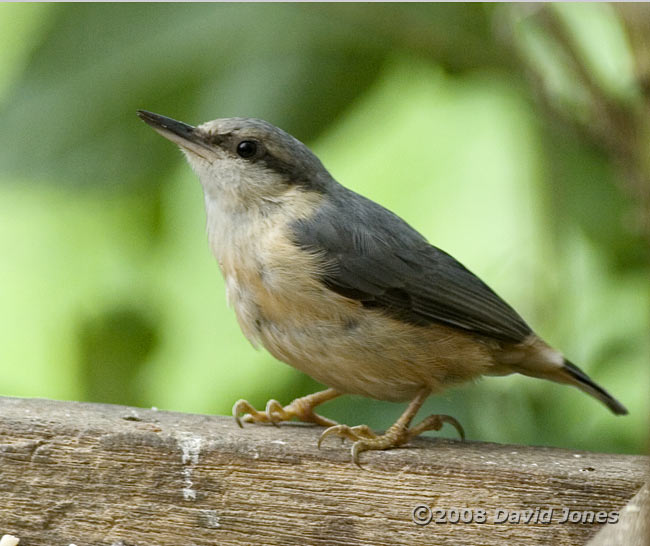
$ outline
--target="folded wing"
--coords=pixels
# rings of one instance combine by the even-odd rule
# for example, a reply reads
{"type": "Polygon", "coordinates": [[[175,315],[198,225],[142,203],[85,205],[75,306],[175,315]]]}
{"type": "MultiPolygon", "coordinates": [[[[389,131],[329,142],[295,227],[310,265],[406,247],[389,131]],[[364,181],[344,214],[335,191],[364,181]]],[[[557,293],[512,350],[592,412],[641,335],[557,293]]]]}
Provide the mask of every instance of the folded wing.
{"type": "Polygon", "coordinates": [[[518,314],[483,282],[447,253],[427,243],[421,235],[393,213],[353,192],[346,189],[344,195],[338,195],[319,210],[312,218],[295,222],[292,227],[296,243],[305,249],[320,253],[325,258],[326,266],[321,279],[328,288],[341,295],[359,301],[368,308],[379,308],[404,321],[422,325],[440,323],[508,342],[519,342],[532,333],[530,328],[518,314]]]}

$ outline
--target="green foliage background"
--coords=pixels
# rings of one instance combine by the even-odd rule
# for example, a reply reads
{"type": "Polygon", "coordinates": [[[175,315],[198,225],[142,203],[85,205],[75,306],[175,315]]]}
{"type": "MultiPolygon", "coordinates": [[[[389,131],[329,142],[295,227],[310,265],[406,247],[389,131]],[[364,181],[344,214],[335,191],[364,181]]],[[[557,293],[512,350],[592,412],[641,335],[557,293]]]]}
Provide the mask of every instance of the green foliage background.
{"type": "MultiPolygon", "coordinates": [[[[623,16],[609,5],[351,4],[1,4],[0,15],[0,394],[111,402],[185,411],[227,414],[240,396],[261,407],[271,396],[285,402],[319,388],[312,380],[247,344],[225,302],[223,282],[207,246],[201,188],[176,149],[137,120],[135,109],[144,108],[195,124],[215,117],[258,116],[286,129],[312,147],[339,181],[396,211],[437,245],[456,256],[520,311],[537,332],[557,347],[628,406],[631,416],[618,418],[577,390],[523,377],[489,378],[430,399],[422,412],[451,413],[463,423],[470,439],[562,446],[629,453],[647,450],[650,373],[650,292],[645,197],[650,150],[647,140],[611,138],[599,107],[629,113],[618,128],[636,123],[647,93],[635,72],[636,53],[623,16]]],[[[323,407],[323,413],[345,423],[387,428],[404,406],[346,396],[323,407]]]]}

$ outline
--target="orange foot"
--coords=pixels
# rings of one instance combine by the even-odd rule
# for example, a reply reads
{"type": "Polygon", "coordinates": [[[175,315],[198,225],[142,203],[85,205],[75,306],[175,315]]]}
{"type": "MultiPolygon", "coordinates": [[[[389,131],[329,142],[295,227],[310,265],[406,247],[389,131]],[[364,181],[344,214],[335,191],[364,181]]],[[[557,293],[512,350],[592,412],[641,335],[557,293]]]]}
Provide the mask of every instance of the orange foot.
{"type": "Polygon", "coordinates": [[[296,418],[302,421],[330,427],[337,426],[336,422],[314,413],[313,409],[317,406],[340,395],[335,389],[328,389],[296,399],[288,405],[283,407],[277,400],[272,399],[268,401],[264,411],[258,411],[246,400],[240,399],[234,404],[232,412],[237,424],[242,428],[242,421],[249,423],[270,423],[276,425],[281,422],[296,418]],[[240,418],[241,413],[246,414],[240,418]]]}

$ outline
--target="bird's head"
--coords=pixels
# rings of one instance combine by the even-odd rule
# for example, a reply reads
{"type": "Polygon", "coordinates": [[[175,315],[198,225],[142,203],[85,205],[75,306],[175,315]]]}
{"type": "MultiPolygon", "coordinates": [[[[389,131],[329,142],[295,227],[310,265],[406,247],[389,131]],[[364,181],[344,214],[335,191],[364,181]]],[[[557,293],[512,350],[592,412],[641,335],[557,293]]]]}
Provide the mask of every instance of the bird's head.
{"type": "Polygon", "coordinates": [[[251,118],[226,118],[209,121],[195,127],[179,121],[143,110],[138,110],[139,117],[166,138],[177,144],[200,179],[207,199],[226,201],[234,207],[248,207],[283,201],[285,196],[299,191],[325,193],[332,179],[320,161],[303,143],[284,131],[262,120],[251,118]]]}

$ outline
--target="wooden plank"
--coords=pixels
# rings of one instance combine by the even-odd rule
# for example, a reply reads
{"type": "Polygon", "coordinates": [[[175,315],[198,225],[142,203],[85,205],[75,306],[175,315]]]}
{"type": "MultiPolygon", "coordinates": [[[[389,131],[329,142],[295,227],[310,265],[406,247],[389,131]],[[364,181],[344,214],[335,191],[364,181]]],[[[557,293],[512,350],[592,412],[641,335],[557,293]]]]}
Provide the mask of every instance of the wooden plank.
{"type": "Polygon", "coordinates": [[[266,544],[271,545],[441,545],[540,544],[569,545],[584,544],[603,526],[595,523],[560,523],[563,509],[611,513],[622,509],[647,478],[648,457],[605,454],[557,449],[432,439],[416,439],[409,448],[361,454],[363,471],[350,463],[349,444],[329,439],[320,451],[315,447],[321,428],[294,424],[277,427],[250,424],[239,430],[231,418],[176,413],[107,405],[0,397],[0,534],[13,534],[21,539],[20,546],[53,545],[169,546],[266,544]],[[532,510],[553,508],[551,523],[493,523],[498,510],[532,510]],[[457,514],[475,522],[415,525],[412,510],[420,505],[446,512],[447,520],[456,518],[455,508],[470,510],[457,514]],[[487,522],[477,523],[483,509],[487,522]]]}
{"type": "Polygon", "coordinates": [[[589,541],[588,546],[647,546],[650,542],[650,482],[647,482],[641,489],[623,509],[617,524],[607,524],[589,541]]]}

